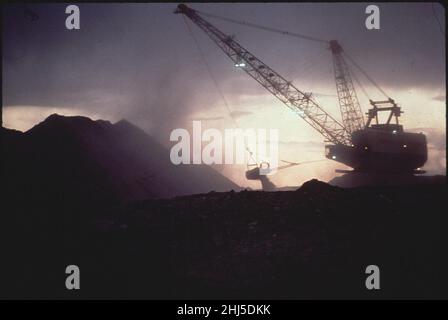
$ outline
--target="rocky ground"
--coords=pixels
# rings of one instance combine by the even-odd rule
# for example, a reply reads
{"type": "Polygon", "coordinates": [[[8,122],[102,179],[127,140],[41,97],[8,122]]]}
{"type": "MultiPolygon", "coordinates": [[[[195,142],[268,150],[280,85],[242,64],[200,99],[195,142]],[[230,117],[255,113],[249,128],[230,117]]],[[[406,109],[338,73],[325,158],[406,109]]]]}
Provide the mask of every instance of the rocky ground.
{"type": "Polygon", "coordinates": [[[212,193],[166,199],[153,199],[112,208],[53,208],[33,214],[33,218],[11,219],[9,245],[4,265],[8,280],[2,290],[2,296],[14,297],[111,298],[278,298],[447,298],[447,247],[446,186],[443,182],[425,186],[342,189],[312,179],[296,191],[274,192],[251,191],[212,193]],[[80,266],[82,277],[82,290],[75,292],[64,289],[65,267],[68,263],[80,266]],[[381,290],[368,292],[365,287],[365,268],[370,264],[379,265],[381,273],[381,290]]]}

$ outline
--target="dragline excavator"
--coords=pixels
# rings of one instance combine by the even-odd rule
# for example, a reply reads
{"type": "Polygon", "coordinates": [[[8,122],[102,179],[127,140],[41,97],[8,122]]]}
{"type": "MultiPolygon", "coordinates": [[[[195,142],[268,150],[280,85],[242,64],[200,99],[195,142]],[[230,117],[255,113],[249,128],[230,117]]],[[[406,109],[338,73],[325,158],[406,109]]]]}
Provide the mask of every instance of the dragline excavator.
{"type": "MultiPolygon", "coordinates": [[[[420,169],[427,160],[427,142],[424,134],[404,132],[403,128],[398,119],[402,112],[394,100],[389,97],[381,101],[374,101],[369,99],[372,107],[367,114],[367,120],[365,122],[346,60],[344,50],[336,40],[326,41],[332,54],[337,93],[341,111],[342,121],[340,122],[324,110],[309,93],[305,93],[297,88],[291,83],[235,41],[234,37],[227,35],[205,20],[198,11],[192,9],[184,4],[179,4],[175,13],[184,15],[207,34],[210,39],[232,60],[235,65],[243,70],[321,134],[326,140],[325,152],[326,158],[345,164],[358,172],[383,172],[422,173],[420,169]],[[389,112],[387,120],[380,124],[378,113],[389,112]]],[[[375,85],[377,84],[361,69],[360,69],[367,78],[375,85]]]]}

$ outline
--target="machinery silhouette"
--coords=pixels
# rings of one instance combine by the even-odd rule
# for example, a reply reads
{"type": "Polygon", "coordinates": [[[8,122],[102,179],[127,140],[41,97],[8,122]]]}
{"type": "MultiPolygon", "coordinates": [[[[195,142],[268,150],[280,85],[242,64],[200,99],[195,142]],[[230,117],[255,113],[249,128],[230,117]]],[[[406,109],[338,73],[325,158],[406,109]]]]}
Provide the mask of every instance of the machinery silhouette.
{"type": "MultiPolygon", "coordinates": [[[[210,39],[232,60],[236,67],[240,68],[309,124],[325,138],[325,157],[351,167],[353,171],[338,170],[341,172],[395,173],[404,174],[417,174],[425,172],[419,169],[427,160],[427,142],[424,134],[405,132],[398,119],[402,112],[400,108],[358,64],[345,52],[340,44],[335,40],[328,41],[290,32],[279,30],[209,14],[203,13],[193,9],[181,3],[176,9],[175,13],[184,15],[207,34],[210,39]],[[335,80],[342,121],[337,120],[323,109],[315,100],[311,94],[301,91],[290,82],[243,47],[231,36],[224,33],[205,20],[201,15],[206,15],[211,17],[290,36],[298,37],[327,44],[332,54],[335,80]],[[345,57],[385,96],[385,100],[377,101],[369,100],[372,107],[367,114],[367,121],[365,122],[352,79],[352,74],[346,61],[345,57]],[[386,122],[380,124],[378,114],[382,112],[389,112],[386,122]]],[[[263,181],[267,188],[273,187],[257,174],[261,165],[257,163],[256,167],[247,171],[246,177],[251,180],[256,179],[263,181]]],[[[353,74],[355,81],[362,87],[355,75],[353,74]]]]}
{"type": "MultiPolygon", "coordinates": [[[[261,162],[260,164],[256,163],[257,164],[248,164],[248,169],[246,172],[246,179],[251,180],[259,180],[261,183],[263,191],[274,191],[278,188],[270,181],[269,176],[261,174],[260,171],[262,169],[269,169],[270,164],[266,162],[261,162]]],[[[300,163],[296,162],[292,162],[281,160],[283,162],[287,164],[280,166],[276,168],[276,171],[285,169],[300,165],[317,162],[325,161],[325,159],[321,160],[316,160],[300,162],[300,163]]]]}

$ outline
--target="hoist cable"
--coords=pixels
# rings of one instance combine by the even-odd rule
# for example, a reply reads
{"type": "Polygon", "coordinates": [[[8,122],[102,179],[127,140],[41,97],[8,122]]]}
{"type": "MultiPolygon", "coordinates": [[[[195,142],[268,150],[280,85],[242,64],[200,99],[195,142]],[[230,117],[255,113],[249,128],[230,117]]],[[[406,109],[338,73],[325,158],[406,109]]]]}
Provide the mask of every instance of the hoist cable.
{"type": "MultiPolygon", "coordinates": [[[[237,121],[233,115],[231,110],[225,97],[216,79],[213,75],[211,68],[207,61],[205,57],[205,55],[199,43],[185,17],[182,15],[183,18],[189,32],[195,43],[200,54],[200,56],[204,63],[206,67],[207,71],[215,86],[219,94],[222,99],[230,117],[234,123],[237,128],[240,128],[237,121]]],[[[251,160],[258,164],[258,162],[254,157],[254,155],[247,145],[246,141],[244,141],[246,151],[249,153],[251,160]]]]}
{"type": "Polygon", "coordinates": [[[357,84],[358,86],[366,97],[367,97],[367,99],[371,100],[370,97],[362,84],[354,72],[351,72],[351,74],[353,78],[357,84]]]}
{"type": "Polygon", "coordinates": [[[283,162],[287,163],[286,165],[280,166],[276,168],[276,170],[280,170],[289,168],[294,167],[298,165],[300,165],[312,163],[326,161],[329,159],[321,159],[319,160],[315,160],[300,162],[288,162],[290,161],[280,160],[283,162]]]}
{"type": "MultiPolygon", "coordinates": [[[[248,22],[233,19],[212,14],[195,10],[199,13],[206,16],[225,21],[254,28],[261,29],[267,31],[289,36],[308,40],[323,43],[329,43],[329,41],[322,39],[309,36],[301,34],[264,26],[248,22]]],[[[388,94],[369,76],[365,70],[363,70],[344,50],[344,52],[347,57],[360,72],[387,98],[390,98],[388,94]]]]}
{"type": "Polygon", "coordinates": [[[439,29],[440,31],[443,36],[444,37],[445,37],[445,33],[441,23],[434,7],[434,3],[431,4],[432,8],[432,11],[435,18],[439,27],[439,29]]]}
{"type": "Polygon", "coordinates": [[[357,64],[353,58],[344,51],[343,53],[348,59],[372,84],[388,99],[390,99],[389,95],[368,75],[364,69],[363,69],[357,64]]]}
{"type": "Polygon", "coordinates": [[[196,13],[197,12],[205,16],[206,16],[218,19],[225,21],[234,23],[251,27],[261,29],[267,31],[295,37],[304,39],[312,41],[324,43],[328,43],[329,41],[301,34],[273,28],[268,27],[248,22],[236,20],[211,14],[196,10],[196,13]]]}

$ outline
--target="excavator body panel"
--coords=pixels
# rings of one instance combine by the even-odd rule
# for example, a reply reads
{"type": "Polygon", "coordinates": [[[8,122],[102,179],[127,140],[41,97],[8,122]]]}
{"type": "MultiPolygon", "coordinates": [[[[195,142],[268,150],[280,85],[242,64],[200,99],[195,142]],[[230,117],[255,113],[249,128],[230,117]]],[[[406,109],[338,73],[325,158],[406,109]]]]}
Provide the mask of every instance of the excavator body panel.
{"type": "Polygon", "coordinates": [[[414,133],[404,132],[398,128],[394,129],[389,128],[368,128],[354,132],[352,136],[352,146],[342,145],[326,145],[326,157],[344,164],[352,168],[356,171],[365,172],[413,172],[423,166],[427,160],[427,145],[426,136],[421,133],[414,133]]]}

